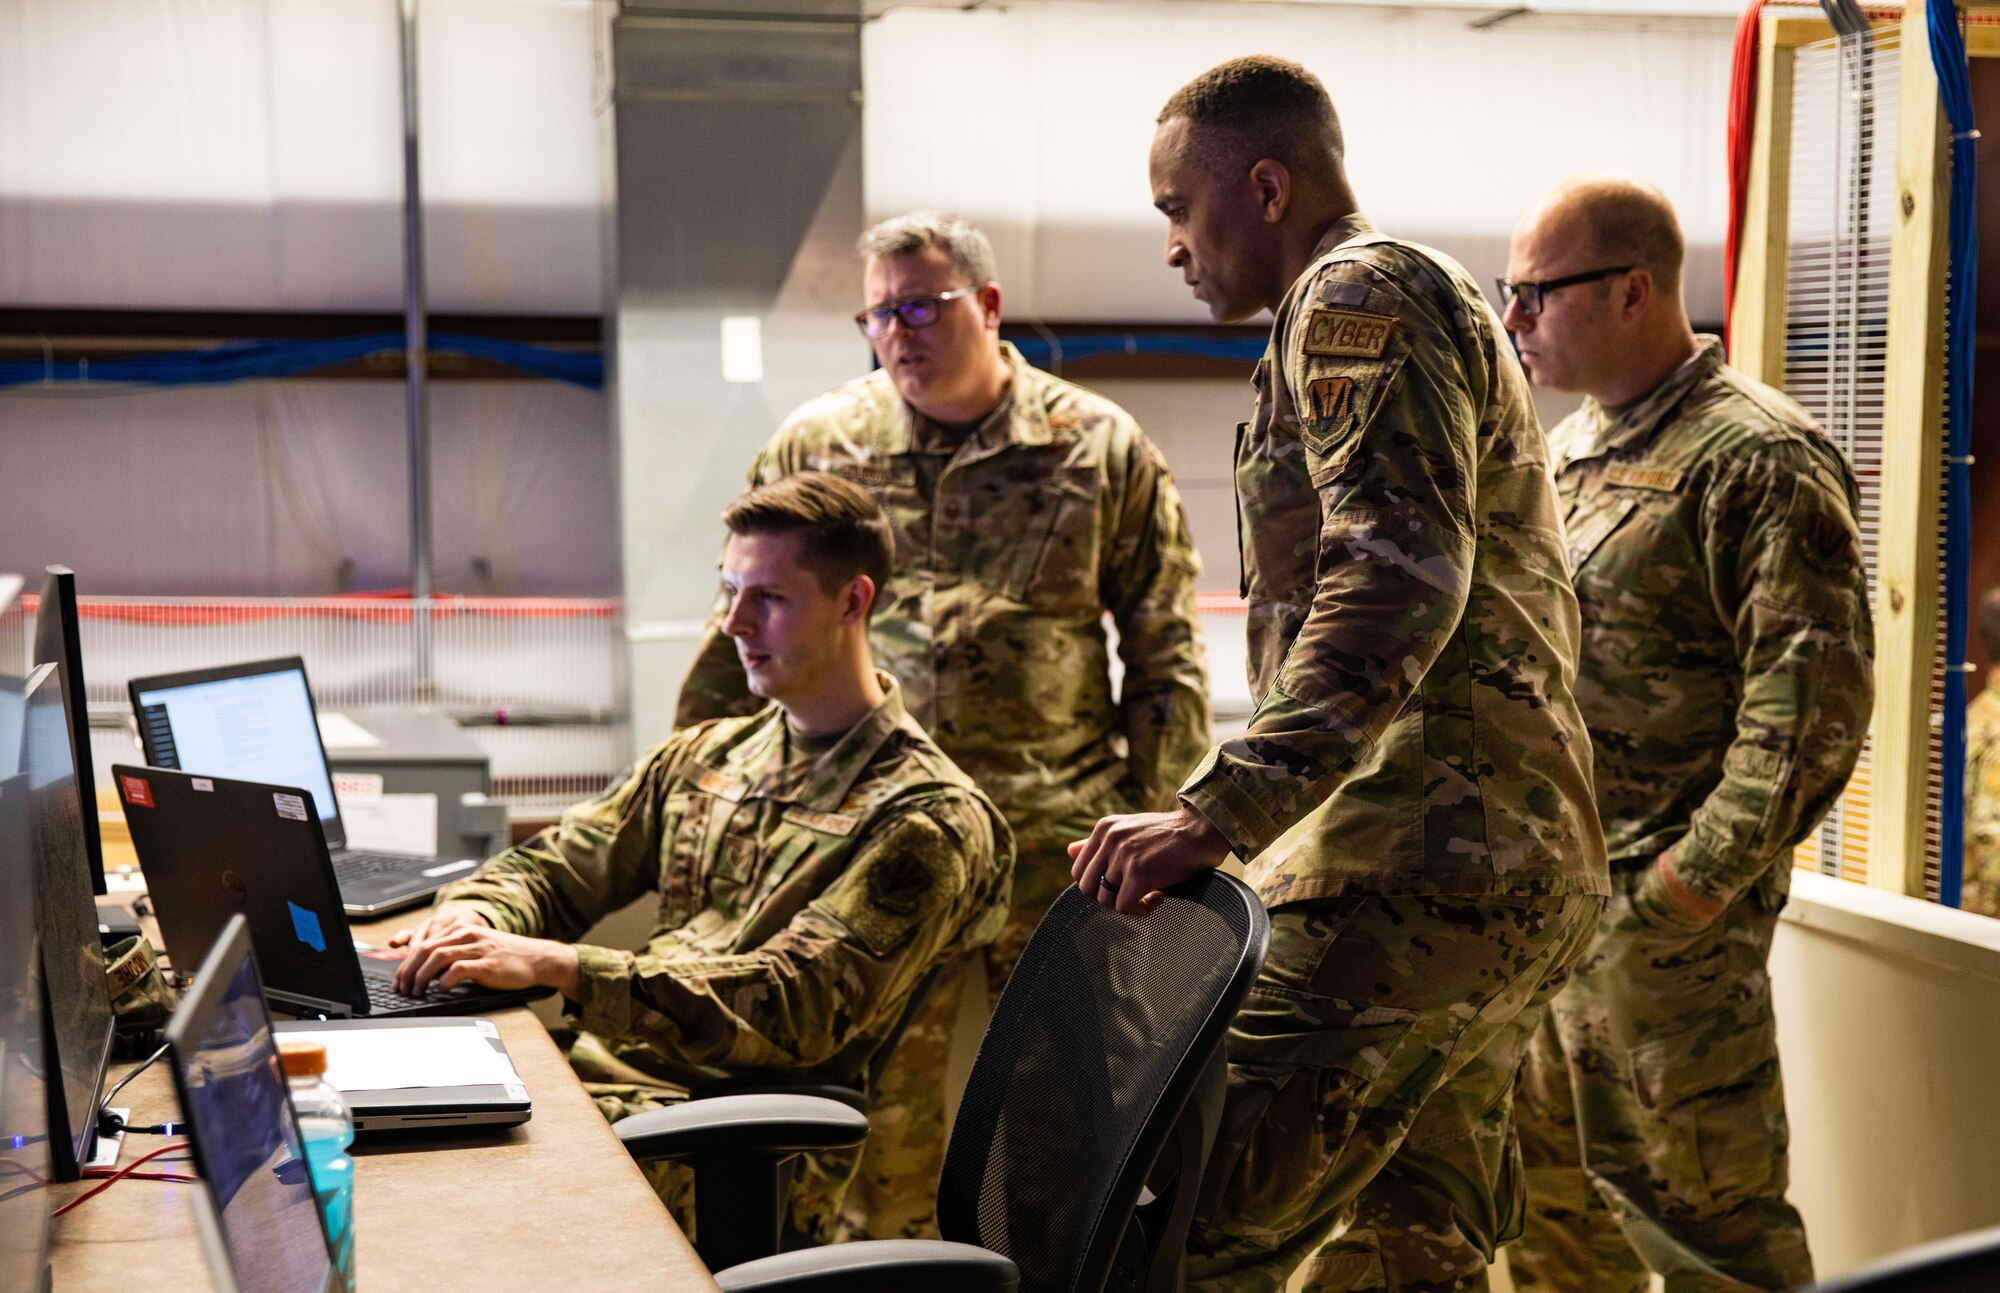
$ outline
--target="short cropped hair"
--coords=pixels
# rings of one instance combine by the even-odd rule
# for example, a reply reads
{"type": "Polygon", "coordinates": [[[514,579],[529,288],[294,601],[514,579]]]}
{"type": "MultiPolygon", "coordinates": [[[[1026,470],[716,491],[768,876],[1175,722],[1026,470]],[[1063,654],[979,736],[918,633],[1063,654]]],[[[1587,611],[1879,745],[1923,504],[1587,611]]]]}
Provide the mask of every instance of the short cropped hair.
{"type": "Polygon", "coordinates": [[[1601,266],[1628,265],[1647,268],[1662,285],[1673,289],[1681,283],[1686,243],[1675,211],[1667,196],[1653,184],[1629,175],[1610,173],[1577,177],[1565,183],[1562,190],[1564,206],[1579,220],[1601,266]]]}
{"type": "Polygon", "coordinates": [[[2000,665],[2000,585],[1988,589],[1980,599],[1978,610],[1978,628],[1989,664],[2000,665]]]}
{"type": "Polygon", "coordinates": [[[734,535],[795,534],[803,535],[803,563],[814,573],[822,589],[831,596],[857,575],[867,574],[878,592],[874,601],[879,602],[893,567],[894,543],[890,520],[876,501],[858,485],[827,472],[805,471],[751,487],[729,504],[721,518],[734,535]]]}
{"type": "Polygon", "coordinates": [[[870,260],[915,253],[933,246],[944,250],[956,272],[964,276],[969,286],[978,287],[997,280],[996,262],[991,244],[984,232],[956,213],[927,210],[912,212],[885,220],[868,229],[857,242],[860,255],[870,260]]]}
{"type": "Polygon", "coordinates": [[[1276,160],[1302,185],[1326,188],[1343,178],[1344,143],[1337,115],[1323,83],[1303,66],[1266,54],[1230,59],[1193,79],[1170,97],[1156,119],[1159,125],[1180,117],[1187,120],[1197,163],[1212,173],[1217,169],[1246,170],[1264,157],[1276,160]]]}

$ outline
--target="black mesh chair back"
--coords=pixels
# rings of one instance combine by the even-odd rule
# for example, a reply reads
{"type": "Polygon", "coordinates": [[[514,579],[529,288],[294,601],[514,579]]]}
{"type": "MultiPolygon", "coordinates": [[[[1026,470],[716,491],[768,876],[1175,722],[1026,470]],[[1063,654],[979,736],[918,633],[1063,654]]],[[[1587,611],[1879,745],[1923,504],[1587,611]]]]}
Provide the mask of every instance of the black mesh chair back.
{"type": "Polygon", "coordinates": [[[1015,1262],[1026,1293],[1174,1286],[1195,1192],[1219,1114],[1225,1070],[1222,1043],[1230,1021],[1253,981],[1269,944],[1268,918],[1257,896],[1238,879],[1213,871],[1168,891],[1162,906],[1144,917],[1124,917],[1068,889],[1037,927],[993,1012],[957,1113],[940,1185],[939,1224],[945,1239],[982,1246],[1015,1262]]]}
{"type": "Polygon", "coordinates": [[[1807,1293],[1989,1293],[2000,1288],[2000,1227],[1962,1235],[1906,1251],[1855,1273],[1823,1282],[1807,1293]]]}

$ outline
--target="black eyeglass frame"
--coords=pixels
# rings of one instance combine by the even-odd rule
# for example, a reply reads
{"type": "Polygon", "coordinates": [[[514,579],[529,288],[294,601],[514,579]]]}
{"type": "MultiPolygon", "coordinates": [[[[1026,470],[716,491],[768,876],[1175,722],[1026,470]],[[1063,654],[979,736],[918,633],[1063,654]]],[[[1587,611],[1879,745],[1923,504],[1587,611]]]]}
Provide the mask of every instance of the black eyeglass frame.
{"type": "Polygon", "coordinates": [[[1548,280],[1515,282],[1502,277],[1495,280],[1499,291],[1503,310],[1518,299],[1521,313],[1526,317],[1537,317],[1542,313],[1546,294],[1562,288],[1598,281],[1631,271],[1638,266],[1626,265],[1599,269],[1548,280]]]}
{"type": "Polygon", "coordinates": [[[891,305],[862,310],[852,317],[863,335],[873,340],[887,333],[891,315],[906,327],[914,330],[934,326],[942,317],[941,309],[927,322],[916,322],[905,312],[917,307],[928,306],[935,308],[951,301],[979,293],[981,287],[965,287],[941,293],[915,296],[891,305]],[[870,324],[879,321],[880,329],[871,331],[870,324]]]}

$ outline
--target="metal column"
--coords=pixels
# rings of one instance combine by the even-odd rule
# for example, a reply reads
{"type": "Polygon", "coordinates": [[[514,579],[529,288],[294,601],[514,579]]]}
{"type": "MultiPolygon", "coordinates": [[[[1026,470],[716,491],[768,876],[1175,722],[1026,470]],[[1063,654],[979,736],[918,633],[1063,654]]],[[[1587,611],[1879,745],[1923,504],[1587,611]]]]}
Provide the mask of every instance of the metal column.
{"type": "Polygon", "coordinates": [[[419,160],[418,0],[399,0],[403,135],[404,292],[407,448],[411,533],[410,546],[415,695],[421,705],[435,700],[430,605],[433,589],[433,561],[430,488],[431,462],[427,375],[427,297],[424,262],[422,202],[419,160]]]}

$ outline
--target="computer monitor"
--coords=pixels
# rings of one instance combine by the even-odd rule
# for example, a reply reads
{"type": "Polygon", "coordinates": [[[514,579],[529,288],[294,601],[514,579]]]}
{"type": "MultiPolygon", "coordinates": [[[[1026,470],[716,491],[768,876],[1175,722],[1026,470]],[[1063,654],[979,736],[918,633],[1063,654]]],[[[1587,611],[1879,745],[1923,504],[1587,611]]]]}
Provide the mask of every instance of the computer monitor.
{"type": "Polygon", "coordinates": [[[56,665],[40,665],[27,679],[22,749],[29,790],[32,844],[38,886],[36,916],[41,938],[45,1004],[48,1012],[46,1037],[53,1067],[48,1093],[53,1173],[58,1180],[75,1180],[94,1143],[98,1099],[115,1027],[89,874],[83,827],[84,807],[71,754],[69,716],[56,665]]]}
{"type": "MultiPolygon", "coordinates": [[[[35,883],[27,777],[17,776],[0,781],[0,1290],[38,1290],[44,1288],[48,1272],[50,1145],[44,1054],[44,1017],[38,943],[35,926],[35,883]]],[[[18,689],[0,695],[0,707],[20,699],[18,689]]]]}
{"type": "Polygon", "coordinates": [[[204,961],[167,1028],[173,1075],[201,1188],[196,1197],[202,1240],[217,1287],[224,1293],[330,1293],[341,1285],[279,1060],[245,921],[234,915],[204,961]]]}
{"type": "Polygon", "coordinates": [[[74,572],[63,565],[47,566],[37,614],[33,664],[57,664],[69,714],[72,755],[86,812],[83,824],[93,894],[107,894],[99,829],[95,806],[95,779],[89,730],[87,694],[82,662],[80,626],[74,572]]]}

